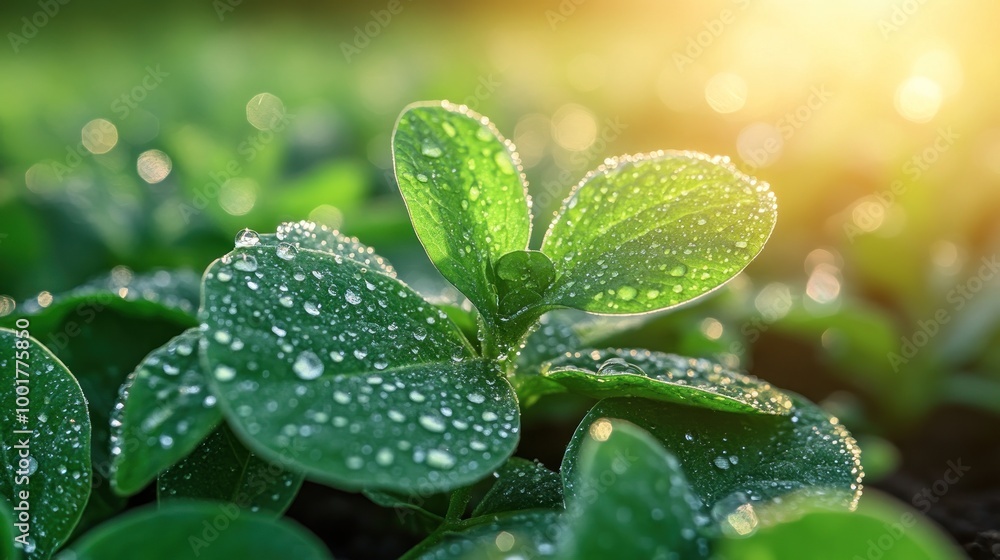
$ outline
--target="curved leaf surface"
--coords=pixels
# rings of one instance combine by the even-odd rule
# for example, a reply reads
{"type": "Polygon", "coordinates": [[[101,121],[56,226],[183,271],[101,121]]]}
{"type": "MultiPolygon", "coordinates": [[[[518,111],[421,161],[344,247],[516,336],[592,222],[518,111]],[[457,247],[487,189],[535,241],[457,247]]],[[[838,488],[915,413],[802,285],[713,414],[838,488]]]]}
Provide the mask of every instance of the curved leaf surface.
{"type": "Polygon", "coordinates": [[[573,352],[543,365],[542,374],[546,379],[559,383],[568,390],[596,398],[621,397],[641,397],[731,412],[774,414],[789,414],[792,409],[792,399],[766,382],[750,376],[728,370],[711,361],[637,349],[610,349],[573,352]]]}
{"type": "Polygon", "coordinates": [[[611,314],[641,313],[673,307],[714,290],[739,273],[760,252],[776,222],[776,202],[767,185],[741,173],[725,158],[712,158],[700,153],[671,151],[613,158],[586,176],[567,199],[545,235],[542,248],[556,266],[557,279],[544,298],[547,305],[611,314]]]}
{"type": "Polygon", "coordinates": [[[111,448],[112,463],[111,482],[118,493],[128,495],[138,492],[160,473],[190,453],[213,431],[222,419],[222,415],[216,404],[216,397],[211,393],[198,356],[199,335],[197,329],[190,329],[147,356],[125,382],[111,422],[111,448]]]}

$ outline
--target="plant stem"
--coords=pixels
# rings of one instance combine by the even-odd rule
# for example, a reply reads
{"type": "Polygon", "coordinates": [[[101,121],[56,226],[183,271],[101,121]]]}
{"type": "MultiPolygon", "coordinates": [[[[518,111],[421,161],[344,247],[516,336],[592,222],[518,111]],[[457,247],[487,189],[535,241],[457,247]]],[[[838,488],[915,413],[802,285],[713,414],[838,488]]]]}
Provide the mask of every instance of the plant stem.
{"type": "Polygon", "coordinates": [[[464,514],[471,497],[471,486],[457,489],[451,495],[448,509],[445,517],[444,526],[449,526],[460,521],[464,514]]]}

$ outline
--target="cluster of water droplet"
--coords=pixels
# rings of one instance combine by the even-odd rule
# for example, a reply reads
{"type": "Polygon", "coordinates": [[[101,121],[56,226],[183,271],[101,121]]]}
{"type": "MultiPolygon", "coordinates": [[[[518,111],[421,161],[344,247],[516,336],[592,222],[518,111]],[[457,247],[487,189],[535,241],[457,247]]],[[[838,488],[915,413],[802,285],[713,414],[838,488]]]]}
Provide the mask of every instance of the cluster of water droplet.
{"type": "Polygon", "coordinates": [[[746,409],[771,414],[790,414],[793,403],[788,396],[768,383],[747,375],[729,370],[711,361],[637,349],[610,349],[572,352],[543,366],[543,375],[560,382],[598,391],[609,390],[609,396],[641,396],[729,410],[746,409]],[[638,382],[633,376],[641,376],[651,380],[638,382]]]}
{"type": "Polygon", "coordinates": [[[269,448],[302,450],[295,459],[335,478],[367,480],[365,475],[395,485],[422,482],[441,485],[454,476],[466,476],[503,460],[517,439],[518,415],[510,386],[484,362],[469,362],[471,351],[447,316],[390,275],[389,265],[354,242],[345,241],[334,232],[302,223],[284,226],[277,236],[262,236],[246,229],[237,236],[235,249],[206,272],[202,335],[206,341],[205,356],[220,397],[229,402],[243,431],[269,448]],[[419,472],[426,480],[413,480],[413,472],[419,472]]]}
{"type": "MultiPolygon", "coordinates": [[[[169,450],[178,444],[186,453],[213,428],[221,418],[216,396],[210,392],[198,358],[199,336],[197,330],[190,330],[172,340],[146,357],[128,377],[122,386],[111,419],[111,453],[113,469],[127,469],[129,477],[155,475],[156,471],[171,465],[176,458],[171,454],[156,454],[155,449],[169,450]],[[152,472],[137,474],[136,469],[150,468],[148,464],[153,464],[152,472]]],[[[133,479],[126,484],[136,484],[133,479]]]]}

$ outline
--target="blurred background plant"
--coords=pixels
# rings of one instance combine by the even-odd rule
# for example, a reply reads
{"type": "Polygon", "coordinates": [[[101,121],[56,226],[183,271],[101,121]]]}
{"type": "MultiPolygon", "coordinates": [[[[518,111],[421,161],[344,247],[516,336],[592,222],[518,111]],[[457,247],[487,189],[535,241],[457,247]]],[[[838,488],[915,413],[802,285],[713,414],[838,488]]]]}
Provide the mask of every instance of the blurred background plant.
{"type": "MultiPolygon", "coordinates": [[[[908,503],[960,456],[973,469],[955,490],[931,504],[930,513],[974,554],[1000,554],[998,526],[1000,449],[992,424],[1000,411],[1000,221],[1000,79],[993,56],[1000,4],[900,0],[805,3],[784,0],[598,3],[573,0],[495,4],[393,0],[360,4],[260,3],[226,0],[160,8],[118,1],[99,5],[54,1],[7,3],[0,10],[7,41],[0,60],[0,316],[32,298],[39,304],[104,272],[203,267],[231,246],[233,234],[243,226],[268,231],[281,221],[307,218],[358,236],[394,262],[405,280],[424,293],[456,298],[418,247],[392,177],[389,138],[399,109],[413,100],[447,98],[489,115],[517,145],[534,195],[538,236],[571,186],[608,156],[669,147],[729,155],[745,171],[771,183],[781,207],[778,226],[763,256],[725,290],[677,313],[642,318],[643,330],[585,339],[724,360],[824,404],[841,417],[861,440],[871,481],[908,503]]],[[[562,401],[532,411],[539,426],[557,425],[569,437],[562,401]]],[[[534,454],[553,465],[543,448],[534,454]]]]}

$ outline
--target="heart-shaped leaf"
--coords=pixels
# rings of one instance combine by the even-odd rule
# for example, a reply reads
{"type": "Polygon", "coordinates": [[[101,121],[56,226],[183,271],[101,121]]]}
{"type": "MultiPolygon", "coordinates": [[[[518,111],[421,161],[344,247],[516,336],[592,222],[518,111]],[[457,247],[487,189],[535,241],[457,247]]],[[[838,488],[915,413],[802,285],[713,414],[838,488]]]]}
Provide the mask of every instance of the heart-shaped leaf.
{"type": "Polygon", "coordinates": [[[547,379],[559,383],[568,390],[596,398],[619,397],[640,397],[686,404],[723,411],[772,414],[789,414],[792,409],[792,399],[769,384],[750,376],[730,371],[710,361],[636,349],[584,350],[569,353],[542,366],[542,375],[547,379]]]}
{"type": "Polygon", "coordinates": [[[691,152],[658,152],[608,160],[574,189],[546,233],[541,250],[555,263],[557,279],[544,298],[547,305],[570,307],[596,313],[640,313],[673,307],[716,289],[741,271],[760,252],[776,221],[776,202],[767,185],[742,174],[726,160],[691,152]]]}
{"type": "Polygon", "coordinates": [[[222,425],[210,435],[192,453],[160,475],[157,480],[157,493],[161,505],[177,499],[207,500],[232,503],[251,512],[266,511],[278,516],[285,511],[294,499],[303,481],[302,475],[285,469],[283,465],[270,463],[261,459],[246,449],[227,426],[222,425]]]}
{"type": "Polygon", "coordinates": [[[428,255],[444,276],[470,299],[493,329],[498,326],[498,295],[494,286],[493,266],[506,254],[526,249],[530,235],[530,207],[526,185],[513,145],[504,139],[488,120],[465,107],[442,102],[409,105],[400,116],[393,135],[394,167],[398,185],[408,208],[413,226],[428,255]]]}
{"type": "Polygon", "coordinates": [[[542,559],[556,557],[558,540],[563,531],[562,512],[550,510],[531,510],[475,518],[465,522],[462,531],[447,532],[442,538],[433,536],[413,550],[407,557],[419,560],[507,560],[519,558],[542,559]]]}
{"type": "Polygon", "coordinates": [[[179,502],[156,509],[152,507],[135,510],[92,531],[57,556],[56,560],[131,560],[139,556],[145,560],[231,560],[235,558],[293,558],[297,560],[333,560],[323,543],[298,525],[284,520],[275,520],[269,515],[242,512],[233,504],[190,502],[179,502]]]}
{"type": "Polygon", "coordinates": [[[22,512],[29,517],[25,530],[15,526],[15,542],[29,560],[46,559],[67,540],[78,522],[89,497],[91,488],[91,426],[84,395],[76,380],[61,362],[46,348],[28,335],[27,321],[22,319],[17,330],[0,329],[0,371],[4,372],[5,381],[0,387],[0,423],[3,427],[0,454],[4,459],[0,479],[0,497],[10,503],[18,523],[23,523],[22,512]]]}
{"type": "Polygon", "coordinates": [[[190,329],[153,352],[142,361],[125,383],[111,423],[112,468],[111,481],[118,493],[128,495],[138,492],[160,473],[190,453],[221,421],[222,415],[216,404],[216,397],[210,392],[198,355],[199,336],[197,329],[190,329]]]}
{"type": "Polygon", "coordinates": [[[567,529],[560,549],[564,557],[579,560],[617,558],[708,558],[710,542],[702,532],[709,519],[702,512],[703,504],[691,489],[677,460],[653,437],[631,423],[601,418],[592,423],[580,447],[580,454],[572,483],[567,485],[567,529]]]}
{"type": "Polygon", "coordinates": [[[203,322],[203,355],[211,384],[233,428],[261,458],[284,462],[323,481],[346,488],[447,490],[473,482],[494,470],[510,455],[518,439],[519,417],[513,390],[489,362],[472,359],[469,345],[445,315],[403,284],[356,261],[283,243],[241,247],[213,264],[205,274],[201,318],[203,322]]]}
{"type": "Polygon", "coordinates": [[[761,511],[745,510],[733,518],[729,537],[721,540],[718,549],[718,560],[738,560],[760,558],[775,560],[799,560],[807,555],[812,560],[838,560],[860,558],[887,560],[959,560],[967,558],[940,529],[913,510],[879,492],[866,492],[856,512],[831,509],[824,503],[810,503],[809,499],[795,499],[768,506],[761,511]]]}
{"type": "Polygon", "coordinates": [[[512,456],[507,463],[494,473],[496,481],[473,511],[473,517],[530,509],[563,509],[562,483],[560,475],[548,469],[539,463],[512,456]]]}
{"type": "Polygon", "coordinates": [[[734,413],[638,398],[612,398],[599,401],[581,423],[567,448],[561,470],[568,494],[572,492],[581,444],[597,422],[607,418],[628,420],[646,430],[677,458],[692,487],[718,521],[746,503],[760,504],[794,491],[806,488],[824,488],[836,493],[835,499],[845,508],[855,508],[862,489],[861,480],[863,476],[859,447],[844,427],[816,406],[793,394],[793,409],[788,416],[734,413]]]}

